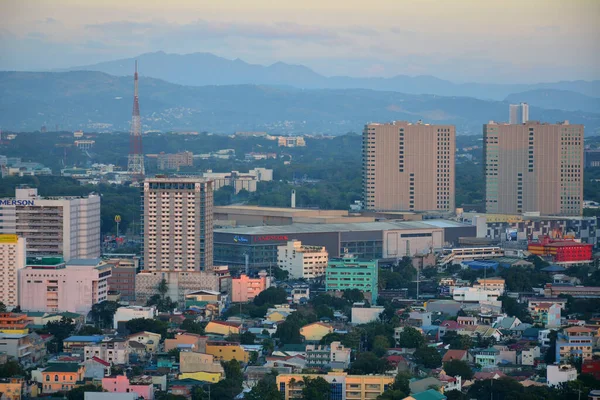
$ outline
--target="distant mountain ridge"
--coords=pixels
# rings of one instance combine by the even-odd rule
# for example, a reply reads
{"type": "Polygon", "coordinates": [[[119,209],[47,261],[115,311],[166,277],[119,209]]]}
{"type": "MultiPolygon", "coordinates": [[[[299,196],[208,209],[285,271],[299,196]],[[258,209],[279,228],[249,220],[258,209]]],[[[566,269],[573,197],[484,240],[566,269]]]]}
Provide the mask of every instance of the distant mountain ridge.
{"type": "MultiPolygon", "coordinates": [[[[144,130],[186,130],[222,133],[256,130],[279,134],[339,134],[362,131],[364,124],[373,121],[422,120],[426,123],[447,123],[456,125],[458,134],[481,134],[483,124],[490,120],[505,121],[508,116],[508,103],[464,97],[408,94],[390,91],[377,91],[366,89],[304,89],[259,85],[238,85],[184,86],[153,78],[141,77],[139,85],[141,115],[144,130]]],[[[0,72],[0,127],[5,131],[34,131],[45,125],[53,128],[57,123],[62,129],[104,132],[129,130],[132,109],[133,81],[132,76],[115,76],[93,71],[69,72],[0,72]]],[[[531,106],[530,118],[544,121],[568,120],[586,125],[586,135],[600,132],[600,113],[573,111],[549,110],[531,106]]]]}
{"type": "Polygon", "coordinates": [[[511,102],[525,102],[540,107],[550,109],[560,109],[570,111],[600,112],[600,98],[591,97],[580,93],[565,90],[549,89],[537,89],[518,93],[514,93],[508,96],[504,101],[511,102]]]}
{"type": "Polygon", "coordinates": [[[278,62],[268,66],[247,63],[241,59],[230,60],[210,53],[170,54],[160,51],[141,55],[137,57],[63,69],[62,71],[74,71],[78,70],[97,71],[118,76],[132,75],[134,60],[138,60],[140,64],[140,72],[142,76],[157,78],[173,83],[193,86],[246,84],[291,86],[306,89],[366,89],[392,91],[410,94],[431,94],[445,96],[463,96],[484,99],[502,100],[513,93],[542,89],[566,90],[600,98],[600,81],[568,81],[549,83],[525,84],[498,84],[470,83],[458,84],[431,76],[419,76],[413,77],[402,75],[389,78],[359,78],[342,76],[326,77],[305,66],[278,62]]]}

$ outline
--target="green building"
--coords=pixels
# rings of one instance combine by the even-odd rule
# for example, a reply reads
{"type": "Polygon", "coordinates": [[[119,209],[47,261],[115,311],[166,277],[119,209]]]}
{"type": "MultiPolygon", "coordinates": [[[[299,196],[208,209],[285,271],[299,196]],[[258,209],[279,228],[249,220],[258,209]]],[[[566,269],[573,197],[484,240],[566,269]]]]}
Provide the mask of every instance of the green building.
{"type": "Polygon", "coordinates": [[[362,291],[367,299],[373,304],[376,302],[378,295],[378,260],[364,260],[351,255],[347,255],[342,258],[334,258],[329,260],[326,270],[326,291],[343,291],[349,289],[357,289],[362,291]]]}

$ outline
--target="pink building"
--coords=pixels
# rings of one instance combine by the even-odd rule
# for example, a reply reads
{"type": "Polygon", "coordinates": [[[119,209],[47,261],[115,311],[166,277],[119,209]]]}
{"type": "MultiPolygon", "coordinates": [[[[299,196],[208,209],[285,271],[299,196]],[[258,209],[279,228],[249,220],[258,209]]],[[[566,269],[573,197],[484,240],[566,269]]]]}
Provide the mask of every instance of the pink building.
{"type": "Polygon", "coordinates": [[[65,264],[61,259],[51,258],[40,260],[28,265],[19,271],[19,304],[23,310],[46,312],[72,312],[86,315],[91,309],[94,304],[107,300],[108,284],[108,279],[111,275],[112,264],[105,263],[99,259],[73,259],[65,264]]]}
{"type": "Polygon", "coordinates": [[[146,400],[154,400],[154,392],[152,384],[144,385],[132,385],[126,375],[118,375],[113,377],[106,377],[102,379],[102,388],[106,391],[112,393],[127,393],[132,392],[136,393],[140,397],[146,400]]]}
{"type": "Polygon", "coordinates": [[[247,302],[251,300],[264,290],[270,286],[270,277],[268,277],[266,271],[263,270],[258,273],[259,278],[251,278],[244,274],[243,274],[238,278],[232,278],[232,302],[247,302]]]}

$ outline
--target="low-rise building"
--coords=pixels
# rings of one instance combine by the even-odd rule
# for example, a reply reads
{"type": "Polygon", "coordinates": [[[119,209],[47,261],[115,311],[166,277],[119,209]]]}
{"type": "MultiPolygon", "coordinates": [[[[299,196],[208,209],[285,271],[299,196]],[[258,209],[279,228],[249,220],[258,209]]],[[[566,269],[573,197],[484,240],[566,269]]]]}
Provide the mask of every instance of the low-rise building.
{"type": "MultiPolygon", "coordinates": [[[[161,339],[161,335],[157,333],[144,331],[140,332],[134,333],[127,336],[127,341],[131,348],[131,342],[138,343],[144,345],[145,351],[152,354],[157,352],[159,344],[161,339]]],[[[166,352],[171,349],[165,349],[166,352]]]]}
{"type": "Polygon", "coordinates": [[[236,322],[222,321],[210,321],[205,328],[205,333],[208,334],[223,335],[221,336],[239,335],[241,332],[241,324],[236,322]]]}
{"type": "Polygon", "coordinates": [[[232,302],[247,302],[252,300],[261,292],[270,287],[271,280],[266,271],[262,270],[258,273],[258,278],[252,278],[242,273],[239,278],[231,278],[232,289],[231,294],[232,302]]]}
{"type": "Polygon", "coordinates": [[[141,385],[132,384],[126,375],[119,375],[112,377],[106,377],[102,379],[102,389],[110,393],[127,393],[132,392],[137,394],[146,400],[154,400],[154,392],[152,384],[139,384],[141,385]]]}
{"type": "Polygon", "coordinates": [[[293,304],[302,304],[307,302],[310,298],[310,285],[294,285],[291,291],[291,299],[293,304]]]}
{"type": "Polygon", "coordinates": [[[152,319],[157,315],[156,307],[152,306],[149,307],[135,306],[118,307],[113,318],[113,328],[118,329],[120,321],[122,323],[129,321],[133,319],[137,319],[141,318],[152,319]]]}
{"type": "Polygon", "coordinates": [[[84,348],[84,359],[87,360],[95,357],[108,362],[114,365],[123,365],[129,363],[129,347],[125,339],[115,338],[108,339],[105,339],[101,342],[97,344],[86,346],[84,348]]]}
{"type": "Polygon", "coordinates": [[[192,308],[196,310],[204,310],[204,314],[205,320],[210,320],[218,317],[226,306],[228,301],[228,296],[217,291],[205,290],[198,290],[185,294],[185,305],[187,309],[192,308]]]}
{"type": "Polygon", "coordinates": [[[5,353],[10,357],[14,357],[20,364],[28,364],[32,362],[33,354],[33,346],[29,334],[12,334],[0,333],[0,353],[5,353]]]}
{"type": "Polygon", "coordinates": [[[455,288],[452,294],[453,300],[461,302],[485,302],[496,301],[500,295],[497,291],[487,290],[482,287],[462,287],[460,288],[455,288]]]}
{"type": "Polygon", "coordinates": [[[324,246],[314,246],[302,245],[302,242],[298,240],[292,240],[283,245],[278,247],[278,267],[290,273],[291,278],[297,278],[312,279],[324,276],[328,263],[328,252],[324,246]]]}
{"type": "Polygon", "coordinates": [[[531,366],[535,365],[535,360],[541,357],[541,350],[539,346],[536,346],[525,350],[522,350],[519,358],[521,366],[522,365],[526,365],[531,366]]]}
{"type": "Polygon", "coordinates": [[[42,381],[42,387],[43,393],[67,392],[81,384],[85,375],[85,366],[77,363],[67,362],[60,362],[58,363],[51,363],[41,371],[42,381]]]}
{"type": "Polygon", "coordinates": [[[567,382],[577,380],[577,371],[575,367],[571,365],[567,364],[555,364],[551,365],[548,365],[546,370],[547,380],[547,386],[555,387],[567,382]]]}
{"type": "Polygon", "coordinates": [[[475,363],[480,365],[483,367],[492,366],[497,364],[500,351],[493,347],[487,348],[489,349],[476,350],[473,352],[475,363]]]}
{"type": "Polygon", "coordinates": [[[304,326],[300,328],[300,335],[304,337],[305,341],[316,342],[320,341],[324,336],[330,333],[333,333],[334,329],[331,325],[319,322],[315,322],[304,326]]]}
{"type": "Polygon", "coordinates": [[[191,351],[182,351],[179,356],[180,358],[180,372],[179,379],[193,379],[205,382],[211,382],[215,383],[225,378],[225,373],[223,367],[220,362],[216,360],[214,355],[199,353],[191,351]]]}
{"type": "Polygon", "coordinates": [[[28,334],[29,332],[30,321],[26,314],[8,312],[0,313],[0,333],[13,334],[28,334]]]}
{"type": "Polygon", "coordinates": [[[564,361],[573,358],[577,358],[583,361],[591,359],[593,350],[593,334],[594,330],[589,328],[576,326],[574,327],[565,328],[562,332],[559,332],[556,342],[556,362],[564,361]]]}
{"type": "Polygon", "coordinates": [[[216,360],[223,361],[230,361],[234,359],[238,360],[240,362],[247,363],[249,358],[248,354],[240,344],[235,342],[215,341],[206,341],[206,353],[214,356],[216,360]]]}
{"type": "Polygon", "coordinates": [[[345,347],[339,342],[333,342],[329,345],[320,345],[316,344],[312,345],[310,344],[306,346],[306,353],[307,367],[323,368],[329,366],[335,366],[341,369],[345,369],[349,367],[351,349],[345,347]]]}
{"type": "Polygon", "coordinates": [[[104,336],[100,335],[94,335],[84,336],[74,335],[76,336],[71,336],[63,340],[63,346],[65,351],[68,352],[82,354],[84,353],[84,347],[89,346],[97,345],[104,340],[104,336]]]}
{"type": "Polygon", "coordinates": [[[125,303],[131,303],[135,302],[135,286],[136,274],[139,268],[139,257],[134,257],[130,258],[110,258],[105,261],[113,265],[111,277],[108,280],[109,290],[117,292],[120,294],[120,302],[125,303]]]}
{"type": "Polygon", "coordinates": [[[368,322],[378,321],[381,314],[384,310],[384,307],[380,306],[376,306],[366,307],[362,306],[358,307],[353,306],[351,309],[351,323],[356,325],[361,324],[370,323],[368,322]]]}
{"type": "Polygon", "coordinates": [[[85,372],[84,377],[94,380],[100,380],[111,375],[111,364],[104,360],[97,357],[93,357],[83,362],[85,368],[85,372]]]}
{"type": "Polygon", "coordinates": [[[394,381],[394,376],[374,375],[349,375],[345,373],[331,372],[326,375],[300,374],[281,374],[276,377],[276,382],[280,392],[284,395],[284,400],[288,400],[298,398],[304,385],[302,381],[306,378],[314,379],[318,377],[322,378],[330,384],[330,391],[332,398],[339,399],[366,400],[375,398],[380,395],[392,385],[394,381]]]}
{"type": "Polygon", "coordinates": [[[557,328],[561,326],[561,306],[556,303],[539,303],[533,307],[533,311],[532,309],[531,314],[534,323],[539,324],[547,328],[557,328]]]}
{"type": "Polygon", "coordinates": [[[174,349],[185,346],[191,346],[192,350],[201,353],[205,353],[206,349],[206,343],[209,337],[185,332],[184,333],[178,334],[172,339],[166,339],[164,343],[164,350],[167,352],[174,349]]]}

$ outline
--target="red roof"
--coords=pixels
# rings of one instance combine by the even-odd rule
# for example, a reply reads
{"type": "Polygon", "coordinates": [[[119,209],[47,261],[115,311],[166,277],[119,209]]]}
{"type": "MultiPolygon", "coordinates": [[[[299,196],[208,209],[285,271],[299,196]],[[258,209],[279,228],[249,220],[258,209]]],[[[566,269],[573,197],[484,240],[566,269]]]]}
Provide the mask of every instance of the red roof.
{"type": "Polygon", "coordinates": [[[90,358],[93,360],[105,366],[110,366],[110,363],[107,362],[99,358],[94,356],[94,357],[90,358]]]}
{"type": "Polygon", "coordinates": [[[400,355],[389,355],[391,356],[387,356],[386,358],[390,363],[394,365],[398,365],[401,361],[402,362],[406,361],[404,357],[400,355]]]}
{"type": "Polygon", "coordinates": [[[443,362],[448,362],[452,360],[462,360],[466,358],[467,351],[465,350],[448,350],[444,355],[442,361],[443,362]]]}
{"type": "Polygon", "coordinates": [[[452,330],[456,330],[460,328],[461,326],[462,325],[457,322],[458,321],[446,320],[439,325],[445,327],[448,329],[452,330]]]}

